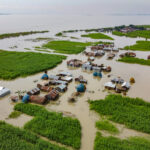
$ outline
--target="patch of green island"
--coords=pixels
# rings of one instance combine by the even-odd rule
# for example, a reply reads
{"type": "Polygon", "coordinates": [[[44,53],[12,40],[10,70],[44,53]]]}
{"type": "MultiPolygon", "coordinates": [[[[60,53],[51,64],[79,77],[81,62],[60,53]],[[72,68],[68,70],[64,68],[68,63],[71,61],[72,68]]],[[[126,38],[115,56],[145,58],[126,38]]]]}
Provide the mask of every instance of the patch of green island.
{"type": "Polygon", "coordinates": [[[83,37],[88,37],[92,39],[102,39],[115,40],[113,38],[109,36],[102,33],[89,33],[91,34],[85,34],[80,36],[83,37]]]}
{"type": "Polygon", "coordinates": [[[115,35],[120,36],[124,36],[134,38],[140,37],[143,38],[150,39],[150,31],[148,30],[140,30],[131,32],[125,33],[123,33],[119,31],[113,31],[112,34],[115,35]]]}
{"type": "Polygon", "coordinates": [[[23,36],[28,35],[42,33],[46,33],[50,31],[45,31],[47,30],[43,31],[35,31],[25,32],[11,33],[0,34],[0,39],[10,38],[15,37],[23,36]]]}
{"type": "Polygon", "coordinates": [[[136,44],[130,46],[126,46],[122,49],[129,50],[142,51],[150,51],[150,41],[137,41],[136,44]]]}
{"type": "Polygon", "coordinates": [[[118,61],[127,63],[136,64],[145,65],[150,66],[150,60],[141,59],[139,58],[128,57],[124,57],[118,60],[118,61]]]}
{"type": "Polygon", "coordinates": [[[12,52],[0,50],[0,79],[10,80],[18,77],[24,77],[30,75],[49,69],[56,67],[57,65],[58,64],[62,62],[62,60],[66,58],[66,56],[64,56],[45,54],[30,52],[12,52]]]}
{"type": "Polygon", "coordinates": [[[104,137],[100,134],[102,133],[97,132],[97,133],[94,145],[94,150],[149,150],[150,148],[150,141],[141,137],[131,137],[127,139],[122,139],[124,140],[114,137],[110,136],[108,137],[104,137]]]}
{"type": "Polygon", "coordinates": [[[49,43],[43,45],[42,47],[43,47],[55,50],[55,52],[59,53],[70,54],[77,54],[85,50],[86,48],[86,46],[96,45],[100,43],[103,43],[101,42],[89,42],[83,43],[83,42],[67,41],[52,41],[48,42],[49,43]]]}
{"type": "Polygon", "coordinates": [[[36,48],[35,51],[44,52],[51,53],[49,50],[41,49],[36,48]]]}
{"type": "Polygon", "coordinates": [[[143,100],[139,98],[136,98],[124,97],[120,95],[109,95],[107,96],[106,96],[105,100],[103,100],[89,101],[91,110],[95,110],[98,113],[103,116],[107,116],[109,120],[122,124],[126,125],[126,127],[139,131],[147,133],[150,133],[150,125],[149,127],[150,121],[150,103],[146,102],[143,100]]]}
{"type": "Polygon", "coordinates": [[[104,130],[114,134],[119,133],[119,130],[111,123],[107,120],[103,120],[101,121],[97,121],[96,123],[96,127],[100,130],[104,130]]]}
{"type": "Polygon", "coordinates": [[[75,119],[68,117],[62,117],[64,116],[60,113],[52,112],[47,111],[44,107],[36,105],[19,103],[20,104],[15,105],[15,107],[14,109],[21,112],[34,117],[32,120],[25,124],[24,128],[27,130],[28,130],[42,136],[54,141],[61,143],[65,145],[70,146],[76,149],[79,149],[81,144],[81,129],[80,122],[76,119],[75,119]]]}
{"type": "Polygon", "coordinates": [[[42,139],[38,136],[33,133],[23,129],[17,128],[4,122],[0,121],[0,149],[3,150],[67,150],[66,148],[62,147],[52,144],[49,142],[42,139]]]}

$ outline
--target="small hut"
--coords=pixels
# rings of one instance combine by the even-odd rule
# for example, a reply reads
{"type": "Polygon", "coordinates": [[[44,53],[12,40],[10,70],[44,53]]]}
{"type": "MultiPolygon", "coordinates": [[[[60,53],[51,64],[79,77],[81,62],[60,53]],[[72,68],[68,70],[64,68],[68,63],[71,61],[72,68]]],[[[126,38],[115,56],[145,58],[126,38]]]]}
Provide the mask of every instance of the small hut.
{"type": "Polygon", "coordinates": [[[85,92],[86,89],[85,85],[81,83],[82,84],[79,84],[76,88],[78,93],[79,92],[85,92]]]}
{"type": "Polygon", "coordinates": [[[25,103],[29,102],[30,98],[30,95],[26,94],[24,97],[23,95],[22,102],[25,103]]]}

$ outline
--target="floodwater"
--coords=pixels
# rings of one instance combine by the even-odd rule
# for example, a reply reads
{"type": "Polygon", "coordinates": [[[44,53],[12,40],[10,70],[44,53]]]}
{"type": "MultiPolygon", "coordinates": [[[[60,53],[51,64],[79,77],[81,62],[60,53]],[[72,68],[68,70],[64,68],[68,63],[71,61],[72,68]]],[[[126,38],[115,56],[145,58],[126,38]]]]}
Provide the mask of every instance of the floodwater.
{"type": "MultiPolygon", "coordinates": [[[[150,103],[150,95],[149,91],[150,87],[150,84],[148,84],[150,80],[149,73],[150,75],[150,70],[149,66],[145,66],[134,64],[129,64],[118,62],[117,61],[119,54],[126,51],[120,51],[113,60],[107,60],[106,55],[100,58],[95,59],[94,63],[102,64],[112,67],[112,72],[104,74],[102,79],[94,78],[91,72],[84,71],[80,68],[76,69],[67,67],[66,62],[68,60],[76,58],[87,62],[87,58],[84,54],[73,55],[69,55],[68,58],[55,68],[51,70],[49,70],[48,74],[56,74],[63,70],[64,71],[68,71],[72,73],[74,77],[79,77],[77,76],[82,75],[88,80],[87,89],[85,93],[78,97],[76,103],[69,103],[68,99],[76,89],[77,83],[73,82],[69,84],[67,92],[61,95],[59,99],[55,102],[50,103],[45,106],[48,110],[58,111],[70,116],[76,117],[80,121],[82,129],[82,141],[81,150],[92,150],[97,129],[95,127],[95,122],[100,119],[99,115],[94,112],[89,110],[89,106],[87,100],[104,99],[108,92],[104,90],[104,83],[108,82],[111,78],[120,76],[127,81],[132,77],[134,77],[136,81],[132,86],[127,95],[131,97],[138,97],[142,98],[150,103]],[[108,74],[112,75],[108,78],[108,74]]],[[[53,22],[54,18],[50,17],[47,21],[47,16],[43,17],[40,21],[40,23],[33,24],[32,20],[29,25],[25,22],[28,19],[24,15],[24,22],[13,22],[14,18],[22,19],[21,16],[16,16],[11,18],[11,16],[7,16],[11,20],[7,20],[1,16],[0,17],[5,23],[9,23],[9,21],[13,21],[12,26],[8,26],[4,27],[4,23],[2,23],[2,29],[0,29],[0,33],[9,32],[15,32],[29,30],[34,30],[38,29],[43,30],[48,29],[51,31],[50,33],[33,35],[15,38],[0,40],[0,49],[22,51],[27,51],[23,48],[32,48],[34,51],[34,46],[39,46],[46,41],[32,42],[25,39],[34,39],[38,37],[46,37],[55,38],[54,34],[62,30],[77,29],[89,28],[103,26],[109,26],[118,25],[117,18],[113,20],[112,18],[108,17],[105,23],[98,21],[97,23],[96,17],[91,19],[88,25],[88,19],[85,16],[85,21],[82,21],[83,24],[79,23],[73,24],[79,19],[74,16],[74,21],[65,23],[70,20],[67,18],[64,20],[61,19],[53,22]],[[19,48],[12,49],[9,47],[15,46],[16,44],[19,48]],[[64,24],[62,27],[62,22],[64,24]],[[45,20],[45,24],[43,23],[45,20]],[[109,22],[112,21],[112,23],[109,22]]],[[[40,80],[42,73],[38,73],[38,74],[24,78],[18,78],[14,80],[10,81],[5,81],[1,80],[0,85],[8,88],[12,91],[11,95],[14,95],[16,91],[21,90],[29,90],[35,87],[37,83],[43,82],[40,80]],[[32,81],[38,80],[39,81],[36,83],[32,81]]],[[[8,119],[8,115],[13,111],[14,104],[10,102],[9,95],[0,100],[0,120],[4,120],[9,123],[21,127],[27,122],[33,118],[28,116],[22,115],[16,119],[8,119]]],[[[120,131],[118,137],[122,138],[126,138],[132,136],[141,136],[150,137],[146,134],[141,133],[133,130],[127,129],[121,125],[117,125],[120,131]]],[[[122,37],[112,36],[115,40],[115,47],[123,47],[127,45],[133,45],[137,40],[142,40],[137,38],[137,39],[122,37]]],[[[81,33],[68,33],[67,36],[72,36],[79,37],[78,41],[97,41],[86,38],[80,38],[81,33]]],[[[137,57],[146,59],[150,52],[142,52],[136,51],[137,57]]],[[[127,23],[121,18],[122,24],[133,23],[130,17],[127,23]]],[[[30,20],[32,19],[36,22],[38,18],[37,15],[35,18],[31,17],[28,18],[30,20]]],[[[141,24],[138,19],[134,23],[141,24]]],[[[143,25],[150,22],[144,22],[143,18],[143,25]]],[[[64,38],[59,39],[71,39],[68,37],[64,38]]],[[[87,51],[91,50],[88,46],[87,51]]],[[[104,135],[108,135],[105,132],[104,135]]]]}

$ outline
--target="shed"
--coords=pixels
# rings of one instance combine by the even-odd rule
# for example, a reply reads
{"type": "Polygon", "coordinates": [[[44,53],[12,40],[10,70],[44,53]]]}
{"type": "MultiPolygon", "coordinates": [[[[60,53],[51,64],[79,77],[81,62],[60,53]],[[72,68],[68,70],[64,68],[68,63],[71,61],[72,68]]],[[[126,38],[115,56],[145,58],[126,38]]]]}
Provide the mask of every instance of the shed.
{"type": "Polygon", "coordinates": [[[70,77],[67,76],[60,79],[63,81],[70,82],[72,82],[73,78],[74,77],[70,77]]]}
{"type": "Polygon", "coordinates": [[[60,78],[60,76],[52,75],[50,75],[49,78],[51,80],[59,80],[60,78]]]}
{"type": "Polygon", "coordinates": [[[27,92],[29,96],[30,95],[36,95],[40,94],[40,89],[39,88],[35,88],[27,92]]]}
{"type": "Polygon", "coordinates": [[[59,85],[57,88],[56,86],[56,90],[58,90],[60,92],[65,92],[67,90],[67,86],[63,84],[59,85]]]}
{"type": "Polygon", "coordinates": [[[9,94],[10,94],[10,90],[9,89],[4,87],[0,87],[0,98],[5,96],[9,94]]]}
{"type": "Polygon", "coordinates": [[[105,88],[111,89],[115,89],[116,87],[116,85],[115,84],[111,82],[108,82],[104,84],[105,88]]]}
{"type": "Polygon", "coordinates": [[[115,78],[110,81],[114,83],[120,84],[124,83],[124,80],[121,78],[115,78]]]}
{"type": "Polygon", "coordinates": [[[101,68],[99,67],[92,67],[92,70],[95,72],[101,72],[101,68]]]}
{"type": "Polygon", "coordinates": [[[123,87],[127,89],[129,89],[131,87],[130,84],[131,83],[125,82],[122,84],[122,88],[123,87]]]}
{"type": "Polygon", "coordinates": [[[104,51],[112,51],[112,48],[108,47],[103,48],[104,51]]]}
{"type": "Polygon", "coordinates": [[[47,100],[56,100],[59,96],[59,92],[55,89],[54,89],[51,91],[45,96],[47,100]]]}
{"type": "Polygon", "coordinates": [[[29,98],[30,102],[32,102],[38,104],[42,104],[46,103],[47,99],[44,97],[39,96],[35,95],[30,96],[30,100],[29,98]]]}
{"type": "Polygon", "coordinates": [[[57,75],[60,76],[71,76],[72,78],[72,74],[68,72],[61,72],[57,75]]]}
{"type": "Polygon", "coordinates": [[[82,65],[82,69],[91,71],[92,70],[92,66],[89,62],[87,63],[86,63],[82,65]]]}

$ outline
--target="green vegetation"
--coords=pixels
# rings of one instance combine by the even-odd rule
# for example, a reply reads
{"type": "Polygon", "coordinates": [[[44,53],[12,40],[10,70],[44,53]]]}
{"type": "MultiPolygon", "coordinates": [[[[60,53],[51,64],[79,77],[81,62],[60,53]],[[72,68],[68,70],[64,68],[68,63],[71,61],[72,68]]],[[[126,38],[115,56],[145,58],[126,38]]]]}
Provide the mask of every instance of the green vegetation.
{"type": "Polygon", "coordinates": [[[48,111],[43,107],[35,105],[30,104],[26,104],[20,103],[15,106],[15,110],[20,111],[23,113],[25,113],[32,116],[35,116],[32,120],[25,125],[25,129],[27,129],[38,134],[48,138],[48,139],[56,141],[66,145],[71,146],[74,148],[79,149],[81,144],[81,127],[79,122],[77,119],[73,119],[68,117],[63,117],[61,113],[50,112],[48,111]]]}
{"type": "Polygon", "coordinates": [[[56,36],[63,36],[63,34],[64,33],[60,32],[55,35],[56,36]]]}
{"type": "Polygon", "coordinates": [[[68,31],[63,31],[63,33],[69,33],[78,32],[80,30],[66,30],[68,31]]]}
{"type": "Polygon", "coordinates": [[[0,121],[0,150],[67,150],[66,148],[60,147],[50,143],[50,142],[45,141],[41,139],[36,135],[32,133],[25,130],[24,130],[17,128],[5,123],[5,122],[0,121]]]}
{"type": "Polygon", "coordinates": [[[112,42],[100,42],[102,41],[98,42],[88,42],[84,43],[82,42],[66,41],[52,41],[48,42],[49,43],[43,45],[43,48],[47,48],[55,50],[55,52],[59,53],[70,54],[77,54],[85,50],[86,48],[86,46],[96,45],[102,43],[112,44],[110,43],[112,42]]]}
{"type": "Polygon", "coordinates": [[[127,63],[136,64],[137,64],[150,66],[150,60],[141,59],[139,58],[128,57],[124,57],[118,60],[119,61],[127,63]]]}
{"type": "Polygon", "coordinates": [[[9,118],[18,118],[22,113],[18,111],[13,111],[9,116],[9,118]]]}
{"type": "Polygon", "coordinates": [[[79,38],[71,36],[70,38],[73,39],[79,39],[79,38]]]}
{"type": "Polygon", "coordinates": [[[14,52],[2,51],[1,49],[0,54],[0,79],[7,79],[7,80],[16,78],[17,77],[24,77],[28,75],[34,74],[45,70],[48,69],[54,68],[56,65],[62,62],[62,60],[66,58],[65,56],[52,55],[46,54],[37,53],[29,52],[14,52]]]}
{"type": "Polygon", "coordinates": [[[80,42],[66,41],[52,41],[48,42],[49,43],[43,45],[43,47],[44,47],[55,50],[55,52],[59,53],[72,54],[77,54],[85,50],[85,49],[88,44],[80,42]]]}
{"type": "Polygon", "coordinates": [[[91,110],[94,110],[101,115],[104,115],[109,117],[107,118],[115,122],[126,125],[129,128],[133,129],[147,133],[150,133],[150,125],[149,127],[150,121],[150,103],[148,103],[139,98],[134,98],[124,97],[120,95],[109,95],[104,99],[106,100],[89,101],[91,110]]]}
{"type": "Polygon", "coordinates": [[[121,139],[110,136],[111,137],[102,137],[102,136],[98,131],[95,141],[94,146],[94,150],[149,150],[150,148],[150,141],[146,139],[138,137],[133,137],[128,139],[122,140],[121,139]]]}
{"type": "Polygon", "coordinates": [[[44,52],[52,53],[48,50],[40,49],[39,49],[36,48],[35,51],[44,52]]]}
{"type": "Polygon", "coordinates": [[[23,36],[28,35],[42,33],[46,33],[50,31],[31,31],[29,32],[22,32],[14,33],[10,33],[0,34],[0,39],[10,38],[15,37],[23,36]]]}
{"type": "Polygon", "coordinates": [[[85,32],[97,32],[101,29],[86,29],[85,32]]]}
{"type": "Polygon", "coordinates": [[[126,33],[123,33],[119,31],[113,31],[112,34],[119,36],[124,36],[134,38],[140,37],[148,39],[150,39],[150,31],[146,30],[139,30],[137,31],[130,32],[126,33]]]}
{"type": "Polygon", "coordinates": [[[26,50],[32,50],[29,48],[23,48],[26,50]]]}
{"type": "Polygon", "coordinates": [[[83,37],[88,37],[94,39],[102,39],[115,40],[113,38],[104,34],[100,33],[89,33],[91,34],[80,35],[83,37]]]}
{"type": "Polygon", "coordinates": [[[118,133],[119,131],[113,124],[106,120],[102,121],[97,121],[96,123],[96,127],[101,130],[105,130],[111,133],[118,133]]]}
{"type": "Polygon", "coordinates": [[[137,41],[135,45],[129,46],[124,47],[124,49],[129,50],[142,51],[150,51],[150,41],[137,41]]]}
{"type": "Polygon", "coordinates": [[[113,31],[112,34],[114,35],[121,36],[125,36],[125,34],[121,32],[117,31],[113,31]]]}

